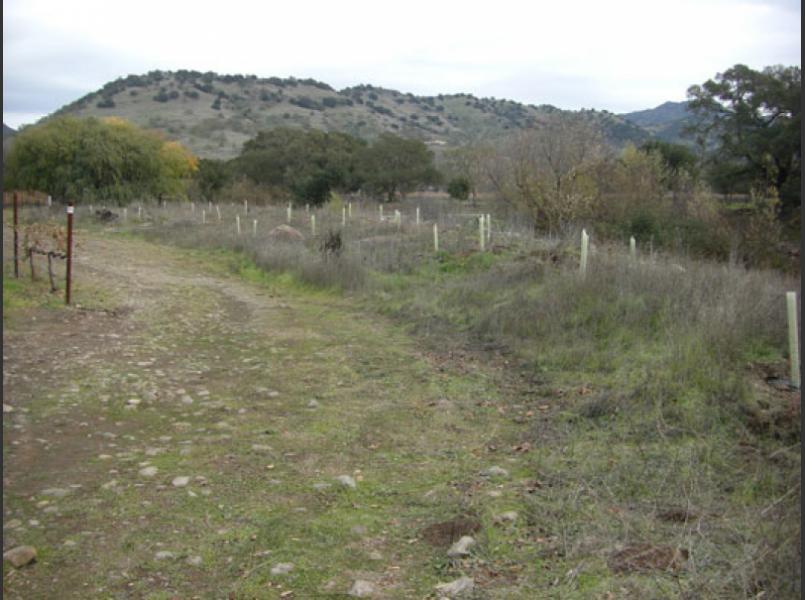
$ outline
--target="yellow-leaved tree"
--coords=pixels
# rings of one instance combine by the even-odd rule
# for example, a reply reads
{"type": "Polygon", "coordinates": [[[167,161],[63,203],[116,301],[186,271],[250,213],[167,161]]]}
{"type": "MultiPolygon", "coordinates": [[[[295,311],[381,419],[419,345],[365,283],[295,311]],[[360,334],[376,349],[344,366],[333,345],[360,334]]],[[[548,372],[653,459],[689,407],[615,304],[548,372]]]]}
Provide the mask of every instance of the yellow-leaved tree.
{"type": "Polygon", "coordinates": [[[190,176],[198,166],[194,156],[177,142],[167,141],[159,132],[147,131],[123,119],[114,117],[101,119],[63,116],[50,119],[40,124],[24,128],[18,135],[6,158],[4,176],[6,189],[37,189],[53,196],[55,200],[124,202],[145,197],[183,196],[190,176]]]}

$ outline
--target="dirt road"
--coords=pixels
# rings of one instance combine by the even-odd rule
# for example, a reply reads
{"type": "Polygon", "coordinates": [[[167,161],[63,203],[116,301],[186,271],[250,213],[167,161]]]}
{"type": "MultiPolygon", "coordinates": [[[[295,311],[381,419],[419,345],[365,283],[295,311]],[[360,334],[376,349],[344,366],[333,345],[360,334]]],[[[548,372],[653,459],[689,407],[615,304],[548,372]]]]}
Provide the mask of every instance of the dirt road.
{"type": "Polygon", "coordinates": [[[251,282],[227,269],[228,259],[170,249],[108,234],[85,240],[76,269],[77,286],[99,290],[94,307],[24,311],[10,316],[4,335],[4,550],[26,543],[38,548],[38,562],[18,570],[4,564],[4,591],[9,598],[288,598],[341,597],[362,580],[369,598],[436,597],[435,585],[467,576],[473,580],[477,597],[532,598],[529,585],[541,576],[534,560],[539,549],[528,540],[522,501],[534,472],[532,454],[511,450],[525,438],[527,417],[498,372],[469,358],[450,360],[426,353],[398,327],[360,311],[342,297],[263,282],[251,282]],[[461,531],[428,541],[425,528],[466,514],[480,526],[468,557],[447,559],[447,548],[461,531]],[[521,523],[501,525],[499,514],[518,510],[521,523]]]}

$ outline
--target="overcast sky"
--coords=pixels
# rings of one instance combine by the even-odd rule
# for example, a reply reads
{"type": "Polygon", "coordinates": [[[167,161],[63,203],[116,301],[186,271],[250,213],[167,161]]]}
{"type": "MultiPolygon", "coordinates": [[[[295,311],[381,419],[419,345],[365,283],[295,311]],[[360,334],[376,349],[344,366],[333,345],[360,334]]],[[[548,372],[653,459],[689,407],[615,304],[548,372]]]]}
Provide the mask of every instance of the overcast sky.
{"type": "Polygon", "coordinates": [[[190,69],[228,74],[314,78],[338,88],[364,83],[425,95],[463,92],[569,109],[594,108],[622,112],[653,107],[667,100],[685,100],[687,86],[703,82],[739,62],[758,69],[771,64],[799,65],[801,52],[800,2],[788,0],[663,0],[584,0],[452,2],[409,0],[405,2],[312,0],[305,2],[136,0],[3,0],[3,122],[14,127],[33,121],[121,76],[156,70],[190,69]]]}

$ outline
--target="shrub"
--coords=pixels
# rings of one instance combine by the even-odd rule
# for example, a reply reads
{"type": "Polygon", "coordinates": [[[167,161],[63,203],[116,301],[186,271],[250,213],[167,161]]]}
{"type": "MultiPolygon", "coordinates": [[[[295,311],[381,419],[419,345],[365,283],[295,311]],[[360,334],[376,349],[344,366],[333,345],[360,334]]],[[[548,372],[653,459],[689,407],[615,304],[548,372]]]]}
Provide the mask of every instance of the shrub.
{"type": "Polygon", "coordinates": [[[322,105],[317,102],[309,97],[305,96],[300,96],[295,98],[291,98],[288,102],[292,104],[299,107],[311,110],[323,110],[322,105]]]}
{"type": "Polygon", "coordinates": [[[469,180],[465,177],[458,177],[451,180],[450,181],[447,186],[447,191],[451,198],[461,200],[467,200],[469,196],[471,188],[469,180]]]}

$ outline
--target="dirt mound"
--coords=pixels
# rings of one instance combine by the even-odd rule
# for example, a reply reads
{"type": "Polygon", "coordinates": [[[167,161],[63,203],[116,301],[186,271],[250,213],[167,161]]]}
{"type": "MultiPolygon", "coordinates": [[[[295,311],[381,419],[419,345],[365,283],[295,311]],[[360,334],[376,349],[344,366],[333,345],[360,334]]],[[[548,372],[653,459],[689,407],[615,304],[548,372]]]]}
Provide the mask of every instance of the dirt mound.
{"type": "Polygon", "coordinates": [[[430,544],[437,547],[446,547],[458,540],[463,536],[471,535],[481,528],[481,523],[477,518],[470,516],[459,516],[450,520],[430,525],[422,530],[420,534],[422,538],[430,544]]]}
{"type": "Polygon", "coordinates": [[[675,548],[668,546],[656,546],[644,543],[629,546],[613,554],[608,561],[609,567],[615,572],[623,573],[634,572],[641,572],[654,570],[665,571],[678,571],[683,567],[689,555],[688,550],[681,548],[675,548]]]}
{"type": "Polygon", "coordinates": [[[287,243],[300,242],[304,241],[304,237],[302,233],[296,229],[287,225],[281,225],[272,229],[268,234],[268,238],[274,241],[287,242],[287,243]]]}

